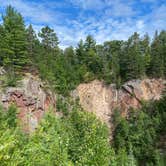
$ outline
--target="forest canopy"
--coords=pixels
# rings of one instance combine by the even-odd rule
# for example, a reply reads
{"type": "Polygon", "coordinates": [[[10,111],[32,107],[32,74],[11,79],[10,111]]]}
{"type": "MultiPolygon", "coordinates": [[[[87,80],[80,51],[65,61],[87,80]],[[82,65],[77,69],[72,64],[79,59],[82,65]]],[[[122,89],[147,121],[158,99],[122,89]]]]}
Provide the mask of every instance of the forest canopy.
{"type": "Polygon", "coordinates": [[[132,35],[126,41],[120,40],[106,41],[102,44],[96,44],[95,37],[88,35],[84,41],[81,39],[76,47],[70,46],[62,50],[59,46],[59,41],[57,36],[53,29],[48,26],[43,27],[38,34],[36,34],[31,24],[26,28],[23,18],[20,13],[16,11],[12,6],[8,6],[4,15],[2,16],[3,22],[0,26],[0,65],[3,65],[10,74],[9,76],[11,81],[16,83],[16,79],[22,69],[26,67],[31,69],[35,68],[39,70],[41,78],[48,81],[52,87],[57,93],[66,94],[77,86],[80,82],[87,82],[96,79],[104,80],[107,83],[115,83],[118,89],[125,81],[133,79],[142,79],[146,77],[161,78],[166,78],[166,31],[164,30],[158,32],[156,31],[152,40],[148,34],[146,34],[142,37],[136,32],[132,35]]]}

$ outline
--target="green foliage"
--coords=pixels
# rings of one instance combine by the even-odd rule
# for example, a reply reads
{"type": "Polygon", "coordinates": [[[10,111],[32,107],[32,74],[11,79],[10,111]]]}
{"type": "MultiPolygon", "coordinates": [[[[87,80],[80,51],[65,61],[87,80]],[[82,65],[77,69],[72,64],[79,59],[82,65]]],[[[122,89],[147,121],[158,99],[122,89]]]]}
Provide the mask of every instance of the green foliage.
{"type": "Polygon", "coordinates": [[[93,36],[88,35],[84,41],[81,39],[76,48],[71,47],[61,50],[58,45],[59,41],[57,36],[53,29],[48,26],[43,27],[37,36],[31,24],[26,30],[25,28],[24,21],[20,13],[19,13],[12,7],[8,5],[6,12],[3,16],[3,22],[0,26],[0,65],[4,66],[10,74],[8,84],[14,86],[17,82],[15,78],[21,73],[18,73],[28,65],[29,70],[38,69],[41,78],[48,82],[53,90],[64,95],[69,94],[69,91],[75,89],[77,85],[83,82],[88,82],[97,79],[104,80],[107,84],[115,83],[117,88],[120,88],[123,82],[133,79],[140,79],[147,76],[154,77],[160,77],[165,78],[166,74],[166,59],[165,55],[166,51],[166,33],[163,29],[160,33],[156,33],[152,43],[150,43],[150,38],[147,33],[142,39],[136,31],[127,41],[114,40],[104,42],[104,44],[96,45],[96,42],[93,36]],[[37,38],[41,38],[41,41],[37,38]]]}
{"type": "Polygon", "coordinates": [[[70,116],[69,121],[71,124],[71,129],[69,145],[69,152],[71,160],[76,164],[74,165],[108,165],[110,156],[110,150],[108,136],[108,131],[105,125],[103,125],[100,121],[95,118],[95,116],[89,113],[84,112],[76,110],[72,112],[70,116]]]}
{"type": "Polygon", "coordinates": [[[2,37],[3,43],[1,46],[2,53],[3,59],[3,64],[9,71],[10,72],[20,69],[28,62],[26,47],[26,35],[24,22],[22,17],[20,13],[18,13],[15,9],[10,6],[9,5],[6,9],[6,14],[1,18],[3,18],[3,22],[4,34],[2,37]]]}
{"type": "Polygon", "coordinates": [[[36,53],[36,46],[38,43],[39,42],[36,35],[34,30],[33,29],[32,25],[30,24],[28,28],[26,29],[27,43],[27,48],[28,56],[31,60],[32,62],[32,59],[36,58],[34,57],[36,53]]]}
{"type": "Polygon", "coordinates": [[[11,105],[8,110],[9,111],[4,111],[1,106],[0,111],[0,164],[4,166],[13,165],[20,165],[22,162],[22,158],[21,151],[23,147],[24,143],[25,140],[26,142],[26,137],[25,139],[24,134],[22,134],[17,126],[17,121],[16,117],[17,111],[16,107],[13,105],[11,105]]]}
{"type": "Polygon", "coordinates": [[[16,87],[18,83],[18,82],[21,78],[21,76],[11,71],[12,72],[8,73],[7,74],[5,77],[5,86],[8,87],[16,87]]]}
{"type": "MultiPolygon", "coordinates": [[[[166,105],[165,103],[166,99],[164,94],[162,99],[153,103],[147,104],[145,103],[142,110],[131,110],[131,113],[128,119],[121,117],[117,109],[114,118],[115,127],[114,136],[113,148],[110,146],[108,128],[91,113],[85,112],[77,105],[65,116],[61,118],[57,118],[51,111],[47,112],[35,132],[28,135],[25,134],[20,131],[17,120],[17,108],[12,104],[6,112],[0,107],[0,163],[5,166],[12,165],[35,165],[46,165],[50,166],[57,165],[86,165],[88,166],[93,165],[130,166],[145,165],[147,166],[164,165],[165,161],[165,151],[160,152],[160,148],[158,145],[159,139],[165,132],[166,117],[165,115],[166,105]]],[[[64,108],[63,104],[58,106],[60,110],[64,108]]]]}
{"type": "Polygon", "coordinates": [[[124,46],[124,48],[122,52],[124,57],[124,58],[121,59],[121,74],[125,76],[123,76],[124,81],[128,81],[128,80],[140,78],[144,76],[145,74],[145,69],[144,56],[142,55],[141,41],[139,37],[139,34],[135,32],[128,40],[124,46]]]}
{"type": "Polygon", "coordinates": [[[57,47],[59,42],[58,43],[58,39],[57,37],[55,32],[54,34],[54,30],[47,26],[45,28],[44,26],[41,30],[41,32],[39,32],[39,37],[43,38],[42,39],[42,43],[44,47],[48,50],[50,48],[55,48],[57,47]]]}
{"type": "Polygon", "coordinates": [[[151,73],[152,77],[164,77],[165,71],[165,64],[166,60],[165,55],[166,45],[165,47],[166,39],[166,33],[165,31],[161,31],[161,32],[158,36],[158,32],[156,31],[151,47],[151,73]]]}
{"type": "Polygon", "coordinates": [[[17,109],[15,105],[11,105],[8,110],[5,116],[7,117],[5,117],[6,119],[7,125],[9,128],[14,127],[18,126],[17,125],[17,116],[16,118],[17,113],[17,109]]]}
{"type": "Polygon", "coordinates": [[[62,122],[56,118],[53,114],[49,113],[45,117],[42,121],[40,126],[37,130],[30,138],[28,142],[24,147],[24,153],[23,151],[24,159],[24,165],[47,165],[51,166],[56,165],[66,165],[69,163],[67,151],[68,143],[68,138],[66,130],[62,122]]]}
{"type": "Polygon", "coordinates": [[[57,111],[63,113],[63,115],[68,115],[69,113],[69,109],[68,111],[69,107],[69,104],[67,100],[68,99],[63,98],[62,96],[58,96],[57,98],[56,105],[57,111]]]}
{"type": "MultiPolygon", "coordinates": [[[[116,113],[114,122],[115,122],[116,127],[114,135],[114,145],[116,152],[120,159],[129,160],[126,158],[131,157],[139,163],[139,165],[159,165],[161,164],[158,164],[163,162],[163,156],[160,152],[158,148],[156,146],[156,142],[160,140],[160,136],[164,135],[166,131],[165,130],[166,117],[165,114],[166,107],[165,103],[166,99],[164,96],[162,99],[153,103],[147,104],[145,104],[141,110],[131,110],[131,112],[130,116],[127,120],[121,117],[120,118],[120,114],[116,113]]],[[[122,163],[124,162],[123,160],[122,163]]]]}
{"type": "Polygon", "coordinates": [[[60,118],[55,117],[54,113],[48,112],[34,133],[29,134],[31,135],[26,135],[21,132],[17,126],[16,109],[14,106],[11,106],[7,112],[0,110],[0,163],[5,166],[12,165],[20,165],[24,166],[31,165],[31,166],[42,165],[54,166],[64,165],[68,166],[69,165],[92,165],[96,166],[101,165],[109,165],[110,161],[115,164],[116,161],[113,149],[111,151],[108,137],[108,131],[107,127],[98,120],[95,116],[90,113],[83,112],[77,107],[67,116],[60,119],[60,118]],[[110,160],[110,153],[112,155],[110,160]]]}

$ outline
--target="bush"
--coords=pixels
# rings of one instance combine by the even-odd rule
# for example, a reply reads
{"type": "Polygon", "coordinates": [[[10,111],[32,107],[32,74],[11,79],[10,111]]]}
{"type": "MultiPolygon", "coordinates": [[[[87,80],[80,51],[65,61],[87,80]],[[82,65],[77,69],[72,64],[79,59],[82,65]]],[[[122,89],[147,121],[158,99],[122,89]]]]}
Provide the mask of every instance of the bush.
{"type": "Polygon", "coordinates": [[[5,166],[16,165],[26,166],[27,165],[33,166],[39,165],[43,166],[48,165],[48,166],[71,165],[108,165],[110,161],[115,162],[115,156],[110,159],[110,154],[114,154],[114,151],[110,149],[108,137],[108,132],[107,127],[98,120],[95,116],[90,113],[82,112],[78,107],[71,113],[67,116],[61,119],[56,117],[53,113],[49,112],[46,114],[41,123],[35,132],[29,135],[26,135],[21,132],[17,126],[16,114],[17,112],[15,107],[11,106],[7,112],[3,112],[1,109],[0,116],[0,157],[0,163],[5,166]]]}
{"type": "Polygon", "coordinates": [[[103,124],[92,114],[87,112],[83,112],[78,110],[76,110],[72,112],[70,116],[69,121],[71,128],[69,146],[69,154],[72,161],[77,165],[108,165],[110,160],[110,151],[108,131],[107,127],[103,124]]]}

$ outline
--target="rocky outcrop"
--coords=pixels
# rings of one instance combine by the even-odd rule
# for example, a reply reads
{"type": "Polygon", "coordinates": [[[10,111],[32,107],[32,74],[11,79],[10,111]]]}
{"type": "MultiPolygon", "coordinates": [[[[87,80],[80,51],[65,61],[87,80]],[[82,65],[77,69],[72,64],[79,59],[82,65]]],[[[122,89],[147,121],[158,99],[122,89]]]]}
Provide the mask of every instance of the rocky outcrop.
{"type": "MultiPolygon", "coordinates": [[[[84,110],[95,113],[98,118],[99,118],[108,125],[108,127],[112,128],[111,118],[113,112],[115,108],[120,108],[122,111],[122,116],[127,116],[130,108],[140,108],[142,100],[158,100],[165,86],[165,81],[161,79],[156,80],[154,79],[147,79],[143,80],[136,80],[130,81],[124,84],[121,89],[117,90],[114,84],[109,85],[105,85],[102,81],[95,80],[89,83],[84,83],[79,85],[76,90],[71,93],[74,98],[79,98],[80,103],[84,110]]],[[[4,89],[0,88],[0,102],[4,108],[8,108],[11,103],[15,103],[19,110],[18,116],[21,120],[24,130],[28,132],[34,131],[45,112],[51,107],[56,111],[56,99],[54,94],[50,91],[45,89],[42,81],[38,77],[31,74],[26,73],[22,80],[18,82],[18,87],[8,87],[4,89]]],[[[1,70],[2,76],[5,72],[1,70]]]]}
{"type": "Polygon", "coordinates": [[[141,105],[141,101],[144,100],[158,100],[160,97],[163,90],[165,86],[165,81],[161,79],[156,80],[154,79],[146,79],[144,80],[136,80],[130,81],[124,84],[121,89],[117,90],[113,84],[111,85],[106,85],[102,82],[97,80],[95,80],[89,83],[80,84],[77,88],[75,92],[73,93],[76,98],[76,96],[80,99],[80,103],[84,110],[95,113],[97,116],[99,118],[107,124],[111,129],[111,116],[115,108],[119,108],[123,110],[122,113],[123,116],[126,116],[130,108],[139,108],[141,105]]]}
{"type": "Polygon", "coordinates": [[[27,73],[22,80],[18,82],[18,86],[16,87],[8,87],[2,90],[0,90],[0,101],[2,105],[4,108],[8,108],[11,104],[11,103],[15,103],[18,108],[19,111],[18,116],[21,121],[22,126],[25,131],[30,132],[34,130],[37,127],[38,123],[43,116],[46,110],[47,111],[51,106],[55,111],[55,97],[50,91],[46,90],[44,90],[44,86],[41,80],[37,77],[27,73]]]}

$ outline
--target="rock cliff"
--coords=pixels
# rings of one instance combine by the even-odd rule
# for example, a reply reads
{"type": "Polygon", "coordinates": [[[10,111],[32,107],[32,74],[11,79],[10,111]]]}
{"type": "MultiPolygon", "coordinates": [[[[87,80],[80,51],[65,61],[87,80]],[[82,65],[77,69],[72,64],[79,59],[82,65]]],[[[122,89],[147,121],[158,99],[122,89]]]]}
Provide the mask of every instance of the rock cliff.
{"type": "MultiPolygon", "coordinates": [[[[165,81],[161,79],[146,79],[142,80],[133,80],[128,82],[123,85],[121,89],[117,90],[113,84],[109,85],[105,85],[102,81],[95,80],[89,83],[84,83],[79,85],[76,90],[71,93],[74,98],[79,98],[80,104],[84,110],[95,113],[97,117],[107,124],[110,129],[112,128],[111,118],[113,112],[115,108],[120,108],[122,111],[122,116],[127,116],[129,108],[140,108],[142,100],[158,100],[165,86],[165,81]]],[[[18,82],[18,87],[8,87],[4,89],[0,88],[0,102],[4,108],[8,108],[11,103],[15,103],[19,110],[18,117],[21,119],[22,125],[25,131],[30,132],[34,130],[37,127],[38,123],[43,116],[46,111],[51,107],[56,111],[56,99],[55,94],[48,90],[45,90],[43,83],[37,76],[34,76],[30,73],[26,73],[22,80],[18,82]]]]}
{"type": "Polygon", "coordinates": [[[158,100],[160,97],[163,90],[165,86],[165,81],[161,79],[156,80],[154,79],[146,79],[144,80],[136,80],[130,81],[124,84],[121,89],[117,90],[113,84],[111,85],[106,85],[102,82],[97,80],[95,80],[89,83],[80,84],[77,88],[75,92],[75,96],[77,96],[80,100],[80,104],[83,108],[84,110],[95,113],[97,116],[99,118],[107,124],[110,128],[112,127],[111,118],[112,113],[115,108],[119,108],[123,110],[122,115],[126,116],[129,109],[132,108],[139,108],[141,105],[141,101],[144,100],[158,100]]]}
{"type": "Polygon", "coordinates": [[[49,91],[48,90],[44,90],[44,87],[42,81],[37,77],[27,73],[23,78],[22,80],[18,82],[18,86],[16,87],[9,87],[0,90],[0,102],[4,108],[8,108],[9,107],[11,103],[15,103],[18,108],[19,111],[18,116],[21,121],[22,126],[25,131],[30,132],[34,130],[37,127],[38,123],[43,116],[46,110],[48,110],[50,106],[51,108],[52,106],[55,111],[55,98],[53,94],[49,91]]]}

